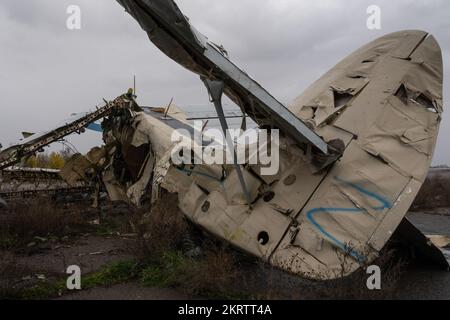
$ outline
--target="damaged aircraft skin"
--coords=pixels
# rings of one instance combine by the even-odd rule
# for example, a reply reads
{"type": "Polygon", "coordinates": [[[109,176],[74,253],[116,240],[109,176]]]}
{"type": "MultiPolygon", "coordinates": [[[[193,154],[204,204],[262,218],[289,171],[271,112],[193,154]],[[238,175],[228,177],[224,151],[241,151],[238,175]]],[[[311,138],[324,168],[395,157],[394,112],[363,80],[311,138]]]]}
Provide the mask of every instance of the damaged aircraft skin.
{"type": "Polygon", "coordinates": [[[431,163],[443,109],[442,87],[443,71],[441,51],[434,37],[423,31],[402,31],[387,35],[366,45],[337,64],[286,108],[246,74],[229,61],[225,49],[215,45],[193,28],[172,0],[117,0],[138,22],[151,39],[165,54],[191,71],[201,76],[220,116],[221,108],[221,88],[261,128],[276,128],[280,130],[280,168],[276,176],[261,175],[261,167],[253,165],[201,165],[188,163],[181,166],[173,164],[171,158],[176,143],[171,141],[172,131],[182,128],[193,132],[182,112],[172,107],[165,116],[165,109],[139,108],[131,96],[132,109],[122,109],[103,121],[105,146],[71,161],[61,174],[73,181],[100,176],[112,200],[125,200],[140,206],[147,198],[156,201],[160,188],[179,194],[179,208],[189,220],[236,247],[290,273],[314,280],[329,280],[343,277],[374,261],[403,220],[425,178],[431,163]],[[85,176],[93,170],[98,173],[85,176]]]}

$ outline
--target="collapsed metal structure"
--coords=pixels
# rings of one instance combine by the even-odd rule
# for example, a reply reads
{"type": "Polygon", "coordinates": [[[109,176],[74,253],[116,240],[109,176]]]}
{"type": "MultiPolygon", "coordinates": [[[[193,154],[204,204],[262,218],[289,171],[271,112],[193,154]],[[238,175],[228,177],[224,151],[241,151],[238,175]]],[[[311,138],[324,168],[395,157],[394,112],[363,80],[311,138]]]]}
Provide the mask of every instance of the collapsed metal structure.
{"type": "Polygon", "coordinates": [[[94,111],[83,114],[80,114],[66,121],[59,126],[48,131],[37,134],[33,134],[19,143],[9,147],[7,149],[0,151],[0,170],[10,167],[20,162],[22,159],[35,154],[38,152],[43,151],[43,148],[73,133],[82,133],[90,124],[111,114],[117,108],[129,107],[125,104],[130,103],[122,97],[118,97],[114,101],[110,102],[105,101],[105,105],[98,108],[94,111]]]}
{"type": "Polygon", "coordinates": [[[25,159],[38,153],[44,151],[44,148],[55,142],[57,142],[74,133],[81,134],[95,122],[123,109],[129,110],[133,110],[133,98],[128,94],[124,94],[111,101],[104,100],[104,105],[99,107],[92,111],[76,115],[68,119],[58,126],[49,130],[36,134],[32,134],[18,143],[0,151],[0,197],[4,200],[8,201],[45,196],[67,199],[76,196],[79,198],[87,194],[91,194],[95,192],[94,186],[83,181],[70,185],[61,178],[58,170],[38,168],[13,167],[25,159]]]}

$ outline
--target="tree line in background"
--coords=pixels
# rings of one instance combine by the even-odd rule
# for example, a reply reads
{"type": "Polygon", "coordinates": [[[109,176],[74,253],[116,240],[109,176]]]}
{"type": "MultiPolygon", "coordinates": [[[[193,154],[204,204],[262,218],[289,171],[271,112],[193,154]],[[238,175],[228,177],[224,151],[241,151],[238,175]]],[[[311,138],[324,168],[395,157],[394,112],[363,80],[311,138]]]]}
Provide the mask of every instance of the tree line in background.
{"type": "Polygon", "coordinates": [[[24,161],[23,166],[29,168],[35,168],[58,169],[62,169],[67,160],[74,154],[67,149],[59,152],[42,153],[29,157],[24,161]]]}

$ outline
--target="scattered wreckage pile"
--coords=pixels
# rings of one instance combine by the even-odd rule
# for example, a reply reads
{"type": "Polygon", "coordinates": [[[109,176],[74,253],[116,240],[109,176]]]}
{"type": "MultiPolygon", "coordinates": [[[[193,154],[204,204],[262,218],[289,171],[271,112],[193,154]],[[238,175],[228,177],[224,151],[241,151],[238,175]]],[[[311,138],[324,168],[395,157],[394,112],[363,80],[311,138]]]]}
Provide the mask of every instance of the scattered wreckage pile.
{"type": "Polygon", "coordinates": [[[93,203],[94,207],[98,206],[98,198],[104,190],[97,185],[80,180],[75,183],[63,180],[60,174],[60,170],[47,169],[41,168],[27,168],[19,165],[27,158],[39,152],[43,152],[45,147],[64,138],[73,133],[81,134],[96,121],[103,118],[119,109],[129,107],[123,105],[129,102],[124,95],[110,102],[105,101],[105,105],[93,111],[77,115],[65,121],[54,129],[36,134],[32,134],[17,144],[5,149],[0,152],[0,198],[2,202],[2,206],[6,207],[8,201],[19,201],[23,199],[46,197],[51,199],[59,203],[76,202],[82,202],[87,203],[92,202],[92,195],[96,196],[93,203]]]}
{"type": "Polygon", "coordinates": [[[279,150],[279,166],[275,173],[266,174],[262,164],[238,163],[235,155],[231,164],[207,164],[196,161],[205,151],[216,152],[236,148],[233,141],[218,142],[211,138],[195,141],[191,136],[203,133],[190,124],[178,109],[143,108],[138,105],[132,92],[106,103],[103,108],[47,135],[35,137],[20,146],[8,149],[0,154],[0,163],[12,163],[62,134],[83,129],[93,121],[102,118],[104,145],[93,149],[86,155],[75,155],[59,173],[71,188],[80,183],[93,187],[94,203],[98,202],[98,194],[103,187],[111,200],[126,202],[138,207],[157,201],[162,188],[178,195],[179,208],[190,221],[237,248],[289,273],[313,280],[331,280],[347,276],[376,260],[390,239],[396,237],[413,246],[421,254],[448,269],[448,263],[442,252],[404,217],[425,180],[434,150],[443,108],[442,95],[443,71],[441,51],[434,37],[423,31],[402,31],[384,36],[368,44],[347,57],[298,97],[289,108],[284,106],[246,73],[231,62],[226,51],[209,40],[194,28],[172,0],[117,0],[139,24],[158,48],[178,63],[199,76],[206,88],[219,118],[223,132],[227,132],[228,127],[222,104],[222,95],[226,95],[240,107],[243,114],[253,120],[262,129],[279,129],[279,140],[270,140],[265,147],[279,150]],[[184,144],[172,139],[174,132],[182,132],[184,144]],[[179,163],[173,162],[174,154],[186,160],[179,163]]]}
{"type": "Polygon", "coordinates": [[[38,168],[33,168],[13,167],[5,169],[0,172],[0,198],[9,202],[33,198],[49,197],[54,201],[60,203],[70,201],[83,201],[87,195],[92,194],[92,188],[82,183],[71,186],[60,177],[59,170],[38,168]]]}

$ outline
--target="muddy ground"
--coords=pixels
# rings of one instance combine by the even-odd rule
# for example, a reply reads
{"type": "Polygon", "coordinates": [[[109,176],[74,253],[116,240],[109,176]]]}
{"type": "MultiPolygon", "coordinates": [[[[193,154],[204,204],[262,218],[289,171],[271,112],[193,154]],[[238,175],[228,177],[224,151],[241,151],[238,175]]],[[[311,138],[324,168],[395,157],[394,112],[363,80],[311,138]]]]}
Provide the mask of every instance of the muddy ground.
{"type": "MultiPolygon", "coordinates": [[[[44,282],[51,282],[64,277],[67,266],[72,265],[79,265],[84,276],[99,271],[102,267],[123,261],[129,261],[135,257],[136,239],[134,234],[124,234],[106,235],[87,234],[56,241],[44,240],[18,252],[1,251],[2,263],[2,282],[8,281],[7,286],[12,286],[16,288],[25,288],[44,282]]],[[[427,265],[412,264],[403,272],[394,292],[390,294],[385,298],[404,299],[450,299],[450,273],[427,265]]],[[[60,293],[56,296],[50,298],[69,300],[89,299],[138,300],[153,300],[203,298],[198,296],[193,296],[175,288],[165,288],[144,286],[139,280],[134,279],[121,283],[96,287],[72,293],[68,292],[60,293]]],[[[446,234],[450,236],[450,209],[440,209],[433,212],[413,212],[408,215],[409,219],[419,228],[428,234],[446,234]]],[[[275,298],[295,298],[278,294],[275,298]]]]}

